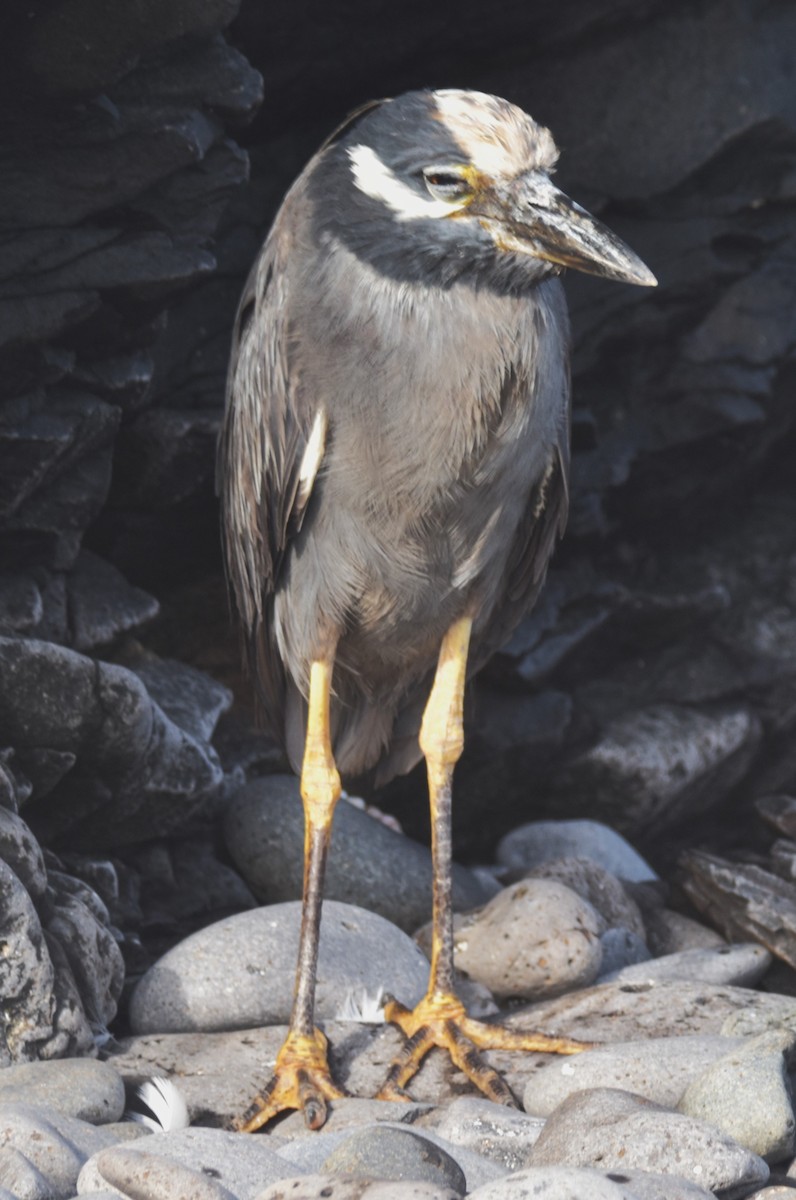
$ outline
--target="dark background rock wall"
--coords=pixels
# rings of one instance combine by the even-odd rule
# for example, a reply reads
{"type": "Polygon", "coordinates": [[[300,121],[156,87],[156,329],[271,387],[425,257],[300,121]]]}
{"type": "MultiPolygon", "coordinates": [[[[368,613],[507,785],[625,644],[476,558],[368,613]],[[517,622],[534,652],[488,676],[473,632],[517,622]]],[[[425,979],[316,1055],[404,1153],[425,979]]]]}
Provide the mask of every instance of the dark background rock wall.
{"type": "MultiPolygon", "coordinates": [[[[567,281],[575,328],[574,513],[541,603],[475,688],[473,732],[457,780],[457,843],[460,855],[483,859],[501,832],[536,815],[591,815],[614,822],[666,866],[681,845],[735,846],[754,838],[752,800],[796,785],[796,496],[793,485],[796,312],[796,9],[777,0],[591,0],[484,5],[263,3],[233,0],[141,0],[136,5],[83,0],[30,1],[0,13],[2,143],[0,163],[0,801],[8,815],[9,884],[35,957],[51,937],[54,880],[85,878],[127,922],[126,960],[134,961],[140,880],[157,878],[162,854],[175,887],[190,871],[184,846],[216,860],[214,818],[246,773],[273,770],[280,757],[249,725],[248,694],[227,620],[213,489],[214,442],[220,419],[229,332],[239,289],[282,194],[309,154],[351,106],[417,86],[469,86],[506,95],[551,127],[562,150],[558,182],[633,245],[661,280],[654,294],[575,276],[567,281]]],[[[89,1011],[88,992],[50,950],[63,997],[38,1027],[37,1052],[85,1044],[78,1017],[68,1031],[56,1013],[89,1011]]],[[[416,773],[379,797],[420,837],[425,829],[423,777],[416,773]]],[[[111,919],[82,894],[73,898],[101,942],[111,919]]],[[[221,866],[213,908],[247,900],[221,866]]],[[[106,979],[94,991],[119,994],[106,979]]]]}

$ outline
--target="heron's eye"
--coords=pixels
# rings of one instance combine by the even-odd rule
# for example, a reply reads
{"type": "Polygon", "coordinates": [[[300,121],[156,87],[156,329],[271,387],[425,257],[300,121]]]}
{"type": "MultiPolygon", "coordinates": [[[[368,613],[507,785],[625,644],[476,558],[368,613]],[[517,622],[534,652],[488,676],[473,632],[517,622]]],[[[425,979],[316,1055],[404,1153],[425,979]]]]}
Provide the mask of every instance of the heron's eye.
{"type": "Polygon", "coordinates": [[[428,168],[422,173],[427,188],[431,195],[438,199],[453,201],[464,198],[472,191],[469,182],[461,175],[454,171],[441,168],[428,168]]]}

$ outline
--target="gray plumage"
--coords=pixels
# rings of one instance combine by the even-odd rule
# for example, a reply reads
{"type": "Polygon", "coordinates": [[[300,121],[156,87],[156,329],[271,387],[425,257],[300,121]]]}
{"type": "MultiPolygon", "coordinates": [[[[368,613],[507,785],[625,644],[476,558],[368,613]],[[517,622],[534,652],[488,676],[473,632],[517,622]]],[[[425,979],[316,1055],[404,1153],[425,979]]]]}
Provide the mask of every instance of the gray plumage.
{"type": "Polygon", "coordinates": [[[314,157],[287,195],[248,281],[237,313],[219,462],[227,568],[265,720],[284,741],[295,770],[302,763],[309,664],[337,640],[331,726],[336,761],[343,777],[375,770],[377,783],[409,769],[420,757],[417,735],[443,635],[467,611],[474,619],[468,672],[473,673],[502,645],[538,595],[556,539],[566,521],[569,454],[569,326],[558,272],[562,263],[646,284],[643,265],[606,230],[551,188],[548,176],[557,156],[549,133],[505,101],[468,92],[413,93],[371,109],[347,125],[314,157]],[[585,262],[550,250],[569,216],[586,230],[578,246],[598,244],[603,257],[585,262]],[[526,191],[532,187],[550,239],[525,242],[526,191]],[[464,172],[460,186],[446,168],[451,162],[464,172]],[[453,207],[466,183],[467,206],[453,207]]]}

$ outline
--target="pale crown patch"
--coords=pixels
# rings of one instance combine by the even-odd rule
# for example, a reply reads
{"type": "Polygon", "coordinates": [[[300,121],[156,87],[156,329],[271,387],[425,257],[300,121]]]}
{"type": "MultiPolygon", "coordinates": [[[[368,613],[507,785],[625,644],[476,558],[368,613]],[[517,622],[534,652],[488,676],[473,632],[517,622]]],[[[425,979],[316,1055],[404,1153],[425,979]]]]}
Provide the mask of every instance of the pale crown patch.
{"type": "Polygon", "coordinates": [[[551,134],[520,109],[504,100],[480,92],[455,89],[444,89],[433,93],[434,102],[444,124],[476,169],[493,178],[514,176],[530,169],[551,170],[559,155],[551,134]]]}

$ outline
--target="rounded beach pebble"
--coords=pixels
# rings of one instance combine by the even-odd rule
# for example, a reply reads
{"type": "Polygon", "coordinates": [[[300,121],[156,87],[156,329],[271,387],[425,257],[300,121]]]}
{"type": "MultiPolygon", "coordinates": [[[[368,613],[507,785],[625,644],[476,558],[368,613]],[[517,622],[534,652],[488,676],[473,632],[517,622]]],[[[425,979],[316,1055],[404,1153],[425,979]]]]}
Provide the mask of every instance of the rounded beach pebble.
{"type": "Polygon", "coordinates": [[[316,1174],[294,1178],[288,1178],[258,1193],[254,1200],[459,1200],[459,1193],[441,1186],[417,1180],[392,1181],[333,1176],[329,1174],[316,1174]]]}
{"type": "Polygon", "coordinates": [[[463,919],[455,934],[455,967],[487,986],[497,998],[547,998],[590,984],[598,976],[602,959],[600,937],[604,924],[592,905],[563,884],[543,879],[526,879],[504,889],[477,913],[463,919]]]}
{"type": "MultiPolygon", "coordinates": [[[[211,925],[185,939],[154,964],[138,983],[130,1002],[130,1022],[135,1034],[226,1030],[287,1023],[292,1004],[301,910],[300,902],[290,902],[244,912],[211,925]]],[[[376,994],[381,986],[411,1008],[424,994],[428,976],[428,960],[406,934],[380,916],[346,904],[326,900],[323,906],[315,1013],[319,1019],[334,1019],[346,995],[376,994]]]]}
{"type": "Polygon", "coordinates": [[[515,871],[526,871],[551,860],[567,857],[582,857],[590,859],[619,878],[636,882],[653,880],[658,877],[649,865],[622,836],[601,822],[586,819],[550,820],[531,822],[512,831],[501,840],[497,849],[498,863],[515,871]]]}
{"type": "Polygon", "coordinates": [[[793,1156],[795,1147],[794,1138],[796,1128],[788,1074],[784,1055],[792,1050],[794,1038],[792,1033],[783,1030],[769,1032],[748,1040],[709,1066],[690,1083],[678,1106],[681,1112],[707,1121],[768,1161],[775,1164],[793,1156]]]}
{"type": "Polygon", "coordinates": [[[85,1058],[77,1058],[17,1064],[5,1067],[0,1074],[0,1105],[18,1103],[51,1108],[63,1114],[98,1125],[120,1121],[125,1105],[124,1085],[118,1073],[108,1064],[85,1058]]]}
{"type": "Polygon", "coordinates": [[[387,1126],[371,1126],[352,1133],[325,1160],[322,1169],[333,1174],[372,1179],[423,1181],[464,1194],[466,1187],[465,1174],[453,1158],[427,1138],[411,1130],[387,1126]]]}
{"type": "Polygon", "coordinates": [[[605,977],[605,981],[612,980],[623,983],[640,983],[659,980],[682,980],[750,987],[757,983],[771,962],[773,956],[758,943],[738,943],[718,946],[693,948],[639,963],[628,965],[605,977]]]}
{"type": "MultiPolygon", "coordinates": [[[[288,1174],[297,1175],[297,1168],[279,1156],[270,1138],[246,1136],[228,1131],[201,1127],[191,1127],[173,1131],[154,1133],[131,1145],[114,1145],[92,1156],[82,1168],[78,1181],[78,1195],[89,1194],[111,1185],[124,1195],[139,1196],[148,1170],[155,1172],[159,1182],[153,1197],[175,1200],[183,1195],[198,1200],[199,1193],[191,1188],[191,1174],[195,1173],[224,1194],[242,1199],[251,1196],[288,1174]]],[[[207,1191],[207,1200],[215,1200],[217,1192],[207,1191]]]]}
{"type": "Polygon", "coordinates": [[[739,1048],[741,1040],[716,1035],[688,1036],[653,1038],[602,1045],[570,1057],[556,1056],[530,1079],[525,1090],[524,1105],[526,1112],[539,1116],[547,1116],[574,1093],[600,1087],[617,1088],[666,1106],[675,1107],[686,1089],[699,1074],[718,1060],[739,1048]]]}
{"type": "Polygon", "coordinates": [[[540,1136],[530,1153],[531,1165],[599,1166],[601,1170],[617,1172],[627,1169],[677,1174],[709,1190],[733,1196],[742,1196],[768,1181],[769,1171],[764,1161],[706,1122],[687,1117],[624,1091],[608,1088],[598,1088],[574,1093],[550,1115],[540,1136]]]}
{"type": "MultiPolygon", "coordinates": [[[[394,830],[343,799],[336,807],[324,886],[325,897],[374,911],[410,933],[430,917],[432,901],[432,863],[429,849],[394,830]]],[[[298,779],[294,776],[272,775],[252,780],[237,792],[227,811],[224,826],[227,847],[240,873],[260,900],[270,903],[296,899],[301,897],[303,874],[304,819],[298,779]]],[[[453,909],[460,912],[484,903],[495,893],[467,868],[452,864],[453,909]]]]}

